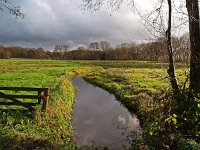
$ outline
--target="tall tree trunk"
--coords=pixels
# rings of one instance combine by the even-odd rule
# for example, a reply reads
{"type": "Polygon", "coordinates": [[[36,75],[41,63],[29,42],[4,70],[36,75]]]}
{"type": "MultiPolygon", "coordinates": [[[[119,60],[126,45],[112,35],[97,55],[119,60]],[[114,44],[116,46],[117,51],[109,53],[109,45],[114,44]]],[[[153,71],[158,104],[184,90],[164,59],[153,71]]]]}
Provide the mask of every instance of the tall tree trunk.
{"type": "Polygon", "coordinates": [[[199,11],[198,0],[186,0],[186,4],[189,20],[189,26],[190,44],[191,55],[190,62],[190,90],[195,93],[200,93],[200,38],[199,15],[199,11]]]}
{"type": "Polygon", "coordinates": [[[179,91],[179,89],[175,74],[175,69],[174,65],[173,52],[171,38],[171,28],[172,12],[172,5],[171,0],[168,0],[168,28],[166,32],[167,44],[168,55],[169,59],[168,57],[169,61],[169,66],[168,71],[167,71],[170,78],[170,81],[173,91],[177,91],[175,92],[179,91]]]}

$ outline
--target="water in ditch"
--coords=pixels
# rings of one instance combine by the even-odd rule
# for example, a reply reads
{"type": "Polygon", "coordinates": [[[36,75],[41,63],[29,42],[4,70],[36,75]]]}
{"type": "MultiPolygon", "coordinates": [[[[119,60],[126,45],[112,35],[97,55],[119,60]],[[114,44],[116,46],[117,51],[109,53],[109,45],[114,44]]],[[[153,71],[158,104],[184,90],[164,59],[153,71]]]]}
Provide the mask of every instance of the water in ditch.
{"type": "Polygon", "coordinates": [[[73,127],[76,133],[74,141],[80,146],[86,145],[90,145],[94,142],[96,146],[105,145],[111,149],[118,150],[122,149],[123,145],[129,147],[129,143],[127,139],[127,134],[133,132],[140,133],[140,128],[139,121],[136,115],[130,113],[124,106],[120,105],[120,102],[116,100],[115,96],[100,88],[92,85],[87,82],[79,77],[72,80],[73,85],[77,88],[76,98],[76,102],[74,108],[74,117],[72,123],[73,123],[73,127]]]}

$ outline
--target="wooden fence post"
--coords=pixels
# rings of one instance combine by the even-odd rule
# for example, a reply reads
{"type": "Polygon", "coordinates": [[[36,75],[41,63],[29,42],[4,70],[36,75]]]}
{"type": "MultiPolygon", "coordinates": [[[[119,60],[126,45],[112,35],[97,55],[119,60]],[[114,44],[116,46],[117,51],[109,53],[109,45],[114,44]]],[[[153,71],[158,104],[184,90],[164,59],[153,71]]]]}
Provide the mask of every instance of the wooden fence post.
{"type": "Polygon", "coordinates": [[[43,112],[47,112],[48,101],[49,95],[49,90],[47,87],[44,91],[43,103],[42,110],[43,112]]]}
{"type": "Polygon", "coordinates": [[[38,91],[38,104],[42,103],[41,102],[42,96],[42,91],[38,91]]]}

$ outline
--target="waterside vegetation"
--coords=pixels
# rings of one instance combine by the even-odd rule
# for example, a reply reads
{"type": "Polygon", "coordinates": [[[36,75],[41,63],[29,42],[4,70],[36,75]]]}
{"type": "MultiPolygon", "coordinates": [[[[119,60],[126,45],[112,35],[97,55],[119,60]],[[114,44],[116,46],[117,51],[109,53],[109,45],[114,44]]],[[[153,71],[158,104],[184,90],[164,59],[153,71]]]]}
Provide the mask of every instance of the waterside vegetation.
{"type": "MultiPolygon", "coordinates": [[[[187,92],[188,85],[187,78],[188,70],[184,64],[177,66],[177,76],[180,82],[182,93],[179,95],[175,93],[173,94],[165,67],[165,64],[152,62],[139,62],[128,61],[124,62],[103,62],[105,63],[97,62],[90,62],[90,64],[102,66],[98,70],[96,70],[84,77],[85,79],[93,84],[97,85],[116,95],[116,96],[121,102],[124,105],[131,111],[138,114],[141,121],[142,129],[143,127],[142,139],[136,139],[132,138],[132,146],[136,149],[141,149],[142,146],[145,149],[199,149],[200,147],[199,143],[200,123],[199,113],[200,105],[200,101],[198,98],[186,97],[190,95],[187,92]]],[[[130,137],[135,137],[132,133],[130,133],[130,137]]]]}

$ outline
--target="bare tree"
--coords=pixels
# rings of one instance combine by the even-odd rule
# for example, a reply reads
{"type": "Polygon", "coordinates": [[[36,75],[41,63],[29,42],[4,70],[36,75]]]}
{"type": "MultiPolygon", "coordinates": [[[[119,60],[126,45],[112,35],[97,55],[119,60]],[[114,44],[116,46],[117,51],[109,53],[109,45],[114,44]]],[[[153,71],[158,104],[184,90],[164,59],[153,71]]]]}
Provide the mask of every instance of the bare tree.
{"type": "Polygon", "coordinates": [[[200,33],[199,20],[200,22],[199,13],[199,4],[198,0],[186,0],[186,6],[188,14],[189,22],[189,26],[190,44],[191,55],[190,62],[190,90],[195,93],[200,93],[200,41],[200,33]]]}
{"type": "Polygon", "coordinates": [[[171,32],[172,16],[172,4],[171,0],[167,0],[168,2],[168,27],[166,31],[167,42],[167,46],[169,61],[169,65],[168,72],[167,70],[170,79],[171,85],[173,90],[177,92],[178,90],[179,92],[179,88],[175,74],[175,70],[174,63],[173,54],[172,43],[171,32]]]}
{"type": "Polygon", "coordinates": [[[181,61],[184,62],[188,63],[189,61],[190,54],[189,47],[189,36],[188,34],[184,34],[180,37],[172,37],[173,53],[175,63],[176,61],[179,62],[181,61]]]}
{"type": "MultiPolygon", "coordinates": [[[[200,93],[200,41],[200,33],[199,20],[200,22],[199,13],[199,4],[198,0],[186,0],[182,2],[186,2],[187,13],[189,20],[189,24],[190,46],[191,55],[190,60],[190,90],[195,93],[200,93]]],[[[178,85],[176,80],[175,73],[173,57],[173,52],[171,40],[171,31],[172,21],[171,23],[172,18],[171,18],[173,13],[172,10],[172,2],[171,0],[167,0],[168,8],[168,26],[166,30],[167,43],[167,47],[169,56],[169,67],[168,72],[170,79],[171,85],[174,90],[179,90],[178,85]]],[[[108,5],[108,7],[110,7],[118,9],[120,6],[125,0],[83,0],[84,4],[84,6],[88,9],[92,9],[96,11],[96,10],[100,9],[102,5],[108,5]]],[[[165,15],[161,13],[162,6],[163,7],[164,0],[158,0],[159,7],[155,7],[157,8],[153,11],[157,13],[157,20],[153,20],[153,22],[150,21],[152,27],[162,34],[164,28],[156,28],[159,27],[163,27],[164,25],[162,16],[165,15]],[[158,20],[160,21],[158,25],[158,20]]],[[[180,9],[180,12],[178,9],[178,13],[181,13],[185,15],[185,12],[181,11],[184,9],[180,9]]],[[[134,7],[134,0],[130,0],[130,1],[134,7]]],[[[180,23],[183,24],[183,22],[180,23]]]]}
{"type": "Polygon", "coordinates": [[[95,50],[93,51],[98,50],[100,49],[100,46],[98,42],[93,42],[91,43],[90,43],[88,47],[90,50],[95,50]]]}
{"type": "MultiPolygon", "coordinates": [[[[172,17],[172,4],[171,0],[167,0],[168,8],[168,21],[166,33],[168,56],[169,66],[168,73],[171,85],[173,90],[175,91],[179,91],[179,89],[175,74],[175,69],[174,65],[173,52],[171,39],[171,35],[172,17]]],[[[154,30],[162,35],[163,34],[165,30],[165,26],[163,17],[162,10],[161,12],[163,6],[164,0],[158,0],[158,7],[157,5],[155,9],[150,15],[154,14],[152,13],[156,13],[156,14],[153,19],[152,25],[150,24],[151,26],[154,30]]],[[[91,9],[92,8],[96,10],[100,8],[104,3],[105,5],[105,0],[98,1],[90,0],[84,0],[82,1],[86,2],[86,6],[91,9]]],[[[119,8],[123,1],[123,0],[116,0],[112,1],[106,1],[110,6],[119,8]]],[[[132,2],[134,2],[133,0],[132,2]]],[[[149,16],[148,18],[150,18],[149,16]]]]}
{"type": "Polygon", "coordinates": [[[83,46],[80,46],[76,49],[78,50],[82,50],[82,51],[87,49],[83,46]]]}
{"type": "Polygon", "coordinates": [[[56,45],[54,49],[54,52],[65,53],[68,49],[69,51],[69,45],[56,45]]]}
{"type": "Polygon", "coordinates": [[[112,47],[111,46],[110,42],[106,41],[100,41],[100,45],[99,43],[100,47],[100,49],[105,50],[103,51],[108,50],[112,47]]]}
{"type": "Polygon", "coordinates": [[[24,14],[21,12],[20,7],[21,6],[13,6],[12,4],[12,0],[0,0],[0,10],[2,11],[6,10],[5,9],[9,11],[10,14],[15,16],[17,18],[24,18],[24,14]]]}

